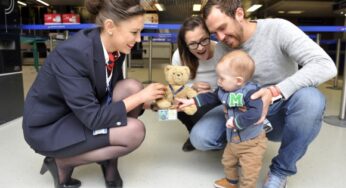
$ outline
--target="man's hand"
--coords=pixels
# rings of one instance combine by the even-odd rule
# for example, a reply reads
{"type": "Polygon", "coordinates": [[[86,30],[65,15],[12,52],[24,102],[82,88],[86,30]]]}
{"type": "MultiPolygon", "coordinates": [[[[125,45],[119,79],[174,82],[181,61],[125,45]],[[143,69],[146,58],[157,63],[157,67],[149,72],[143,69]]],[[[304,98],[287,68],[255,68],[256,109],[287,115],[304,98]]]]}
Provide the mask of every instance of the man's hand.
{"type": "Polygon", "coordinates": [[[269,105],[271,104],[272,100],[272,95],[269,89],[265,88],[263,88],[261,89],[253,94],[252,93],[251,99],[254,100],[260,98],[262,99],[263,103],[263,109],[261,118],[255,123],[258,124],[263,123],[264,119],[265,119],[268,112],[269,105]]]}

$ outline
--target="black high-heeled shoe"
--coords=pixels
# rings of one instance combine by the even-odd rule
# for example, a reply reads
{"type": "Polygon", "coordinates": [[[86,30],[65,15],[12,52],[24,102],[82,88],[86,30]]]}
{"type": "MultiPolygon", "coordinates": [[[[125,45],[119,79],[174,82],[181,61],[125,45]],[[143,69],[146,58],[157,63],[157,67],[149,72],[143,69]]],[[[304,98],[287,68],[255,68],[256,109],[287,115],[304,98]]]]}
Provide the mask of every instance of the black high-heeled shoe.
{"type": "MultiPolygon", "coordinates": [[[[118,171],[117,173],[116,171],[115,176],[113,181],[107,181],[106,176],[106,169],[109,162],[110,161],[101,161],[103,162],[98,162],[98,163],[101,167],[105,182],[106,188],[122,188],[123,186],[123,182],[121,177],[120,175],[118,171]]],[[[115,167],[116,169],[117,171],[117,167],[115,167]]]]}
{"type": "MultiPolygon", "coordinates": [[[[79,188],[81,185],[81,181],[74,179],[69,176],[69,179],[64,183],[59,183],[59,176],[58,171],[54,158],[48,157],[47,156],[44,160],[44,161],[41,168],[40,173],[42,175],[48,171],[49,170],[53,178],[54,182],[55,188],[79,188]]],[[[72,174],[72,170],[71,173],[69,174],[72,174]]]]}

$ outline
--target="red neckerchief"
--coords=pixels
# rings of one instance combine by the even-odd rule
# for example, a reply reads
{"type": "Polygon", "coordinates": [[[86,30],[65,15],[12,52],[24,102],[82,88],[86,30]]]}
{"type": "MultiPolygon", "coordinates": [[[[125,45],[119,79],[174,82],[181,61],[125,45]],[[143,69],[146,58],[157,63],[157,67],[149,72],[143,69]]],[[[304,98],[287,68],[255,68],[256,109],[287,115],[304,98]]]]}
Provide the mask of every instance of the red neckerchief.
{"type": "Polygon", "coordinates": [[[110,75],[113,70],[115,63],[115,62],[120,56],[120,54],[117,50],[116,52],[108,53],[109,58],[109,62],[106,64],[107,70],[108,75],[110,75]]]}

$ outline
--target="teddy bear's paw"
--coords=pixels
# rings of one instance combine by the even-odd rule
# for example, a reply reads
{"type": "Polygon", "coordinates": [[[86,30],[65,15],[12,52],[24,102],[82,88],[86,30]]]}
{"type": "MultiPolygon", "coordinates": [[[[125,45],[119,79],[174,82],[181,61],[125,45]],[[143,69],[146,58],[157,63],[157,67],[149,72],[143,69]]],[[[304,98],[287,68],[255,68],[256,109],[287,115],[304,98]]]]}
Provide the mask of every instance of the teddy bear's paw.
{"type": "Polygon", "coordinates": [[[196,113],[197,111],[197,107],[195,106],[187,106],[189,107],[185,107],[183,111],[188,115],[192,115],[196,113]]]}
{"type": "Polygon", "coordinates": [[[171,107],[171,102],[164,100],[160,100],[162,101],[157,101],[157,106],[161,109],[166,109],[171,107]]]}

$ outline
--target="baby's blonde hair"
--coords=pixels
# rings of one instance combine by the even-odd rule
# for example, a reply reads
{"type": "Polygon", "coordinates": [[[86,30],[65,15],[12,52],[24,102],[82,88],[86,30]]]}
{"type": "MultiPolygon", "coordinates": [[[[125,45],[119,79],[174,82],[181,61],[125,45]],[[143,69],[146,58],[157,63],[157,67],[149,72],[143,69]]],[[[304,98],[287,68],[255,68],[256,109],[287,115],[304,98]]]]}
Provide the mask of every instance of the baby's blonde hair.
{"type": "Polygon", "coordinates": [[[234,50],[230,52],[223,56],[219,63],[221,64],[225,64],[228,69],[229,67],[229,72],[234,76],[238,76],[243,77],[244,81],[245,82],[249,81],[252,77],[254,73],[255,69],[255,65],[254,61],[245,51],[241,50],[234,50]]]}

